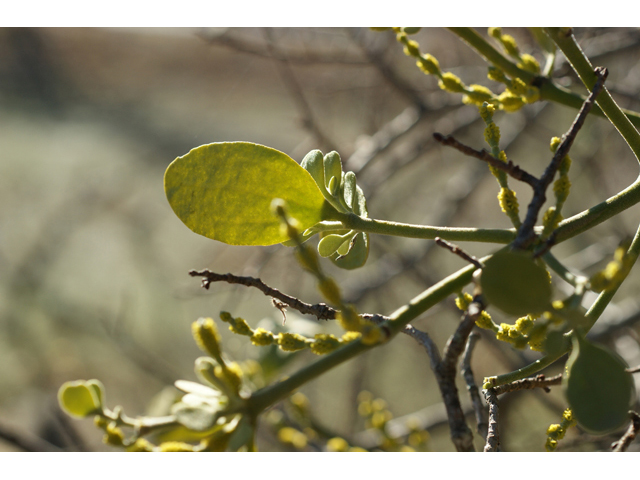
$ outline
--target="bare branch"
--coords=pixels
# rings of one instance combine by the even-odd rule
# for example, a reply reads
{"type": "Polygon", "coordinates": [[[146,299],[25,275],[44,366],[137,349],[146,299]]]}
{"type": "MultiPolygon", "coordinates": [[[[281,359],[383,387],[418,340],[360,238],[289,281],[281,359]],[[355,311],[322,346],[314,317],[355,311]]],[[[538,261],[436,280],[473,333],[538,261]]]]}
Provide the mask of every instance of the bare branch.
{"type": "Polygon", "coordinates": [[[477,268],[481,269],[485,266],[475,257],[467,253],[461,248],[459,246],[440,238],[441,237],[437,237],[433,240],[435,240],[436,244],[449,250],[463,259],[477,267],[477,268]]]}
{"type": "Polygon", "coordinates": [[[479,151],[461,143],[451,136],[445,136],[437,132],[433,134],[434,139],[445,146],[450,146],[458,150],[464,154],[481,160],[486,162],[495,168],[503,171],[515,179],[526,183],[535,188],[538,183],[538,179],[516,165],[510,160],[506,163],[499,160],[494,157],[487,151],[483,149],[479,151]]]}
{"type": "Polygon", "coordinates": [[[537,183],[534,188],[534,195],[528,207],[526,216],[513,243],[514,248],[524,249],[528,246],[535,236],[534,229],[540,210],[546,200],[546,191],[553,179],[562,161],[569,151],[577,134],[584,123],[587,115],[593,106],[596,98],[602,89],[608,74],[606,68],[601,67],[597,67],[594,72],[597,77],[597,80],[589,96],[585,101],[570,128],[564,136],[553,157],[550,163],[537,183]]]}
{"type": "Polygon", "coordinates": [[[193,277],[202,277],[202,287],[208,290],[212,282],[225,282],[231,284],[238,284],[256,288],[263,292],[267,296],[274,298],[303,314],[313,315],[320,320],[332,320],[336,318],[336,310],[323,303],[313,305],[303,302],[296,298],[283,293],[276,289],[268,286],[258,278],[241,276],[236,276],[232,274],[219,274],[206,269],[201,271],[191,270],[188,274],[193,277]]]}
{"type": "Polygon", "coordinates": [[[497,396],[494,389],[492,388],[484,390],[484,395],[488,405],[489,405],[489,412],[488,429],[485,446],[483,450],[485,452],[495,452],[499,451],[500,445],[498,420],[499,412],[497,396]]]}
{"type": "Polygon", "coordinates": [[[488,433],[488,419],[487,412],[483,404],[479,394],[479,390],[476,384],[470,362],[473,350],[480,337],[478,333],[471,333],[468,339],[464,353],[461,368],[461,372],[465,380],[472,403],[476,419],[477,427],[477,431],[482,438],[486,438],[488,433]]]}
{"type": "Polygon", "coordinates": [[[409,323],[402,332],[414,338],[420,345],[424,347],[430,359],[432,368],[435,369],[441,360],[440,354],[436,345],[427,333],[417,329],[411,325],[409,323]]]}
{"type": "Polygon", "coordinates": [[[640,372],[640,365],[632,368],[629,368],[625,370],[628,373],[636,373],[640,372]]]}
{"type": "Polygon", "coordinates": [[[492,388],[498,396],[499,395],[519,390],[541,388],[548,392],[550,391],[548,386],[559,385],[562,383],[562,374],[559,374],[553,377],[547,379],[544,374],[540,374],[535,377],[526,378],[492,388]]]}
{"type": "Polygon", "coordinates": [[[611,445],[612,450],[615,452],[622,452],[626,451],[630,444],[636,437],[640,431],[640,415],[634,411],[630,411],[629,414],[632,420],[632,421],[628,429],[622,437],[616,442],[611,445]]]}
{"type": "Polygon", "coordinates": [[[507,384],[496,387],[490,388],[484,391],[485,398],[489,406],[489,425],[484,452],[492,452],[499,451],[500,442],[499,435],[499,416],[498,395],[519,390],[541,388],[548,392],[550,391],[548,387],[552,385],[559,385],[562,381],[562,374],[547,379],[543,373],[534,377],[526,378],[507,384]]]}

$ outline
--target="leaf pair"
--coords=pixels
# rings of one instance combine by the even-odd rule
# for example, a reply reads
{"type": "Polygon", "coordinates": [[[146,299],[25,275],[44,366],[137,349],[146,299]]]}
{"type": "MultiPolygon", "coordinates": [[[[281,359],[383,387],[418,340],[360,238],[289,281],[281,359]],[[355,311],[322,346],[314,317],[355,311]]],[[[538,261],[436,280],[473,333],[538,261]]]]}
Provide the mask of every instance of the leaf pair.
{"type": "MultiPolygon", "coordinates": [[[[339,212],[364,217],[368,216],[364,194],[362,190],[357,186],[355,173],[351,172],[343,173],[341,160],[338,152],[331,152],[323,156],[319,150],[313,150],[306,155],[300,165],[310,173],[326,200],[339,212]]],[[[354,269],[363,266],[368,258],[369,248],[369,237],[367,233],[350,230],[339,230],[335,232],[321,232],[318,247],[319,254],[324,257],[329,257],[334,264],[344,269],[354,269]]]]}
{"type": "MultiPolygon", "coordinates": [[[[289,216],[297,221],[305,240],[321,230],[332,227],[329,222],[341,213],[367,216],[366,204],[362,190],[356,185],[354,172],[343,173],[339,155],[335,151],[325,155],[316,150],[305,156],[302,167],[284,153],[268,147],[246,142],[225,142],[200,146],[172,162],[167,169],[164,180],[165,192],[173,211],[195,233],[232,245],[269,245],[287,242],[288,238],[280,227],[280,219],[273,215],[270,208],[272,200],[279,197],[287,204],[289,216]]],[[[369,245],[368,234],[354,232],[329,255],[333,262],[342,268],[356,268],[363,265],[368,255],[369,245]]],[[[330,233],[321,233],[321,236],[344,235],[346,231],[333,229],[330,233]]]]}

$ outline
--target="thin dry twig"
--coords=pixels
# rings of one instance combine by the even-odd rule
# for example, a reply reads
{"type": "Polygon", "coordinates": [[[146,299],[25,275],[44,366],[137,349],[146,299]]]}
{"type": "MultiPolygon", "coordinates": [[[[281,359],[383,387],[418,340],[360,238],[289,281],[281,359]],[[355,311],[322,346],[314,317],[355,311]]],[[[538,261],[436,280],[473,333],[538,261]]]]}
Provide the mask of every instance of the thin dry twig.
{"type": "Polygon", "coordinates": [[[191,270],[188,274],[193,277],[202,277],[202,287],[208,289],[213,282],[225,282],[231,284],[238,284],[258,289],[268,296],[276,299],[301,313],[315,316],[320,320],[332,320],[336,318],[336,310],[323,303],[313,305],[303,302],[296,298],[283,293],[278,290],[267,285],[259,278],[244,276],[237,276],[230,273],[226,274],[219,274],[206,269],[201,271],[191,270]]]}
{"type": "Polygon", "coordinates": [[[550,391],[548,386],[559,385],[562,383],[562,373],[547,379],[544,374],[540,374],[534,377],[529,377],[506,384],[495,387],[493,389],[497,395],[499,395],[519,390],[541,388],[548,392],[550,391]]]}
{"type": "Polygon", "coordinates": [[[554,155],[550,163],[534,187],[534,195],[528,207],[526,216],[513,243],[513,248],[523,249],[527,247],[535,237],[534,228],[541,208],[546,200],[546,191],[553,179],[564,157],[568,154],[571,147],[589,112],[593,106],[596,98],[602,89],[608,74],[607,68],[597,66],[594,72],[597,77],[597,80],[589,96],[584,102],[573,123],[563,138],[554,155]]]}
{"type": "Polygon", "coordinates": [[[467,253],[459,246],[440,238],[439,236],[434,239],[436,244],[451,251],[453,253],[480,269],[482,269],[484,266],[477,258],[472,255],[467,253]]]}
{"type": "Polygon", "coordinates": [[[637,412],[633,411],[629,411],[629,415],[632,421],[629,427],[623,436],[618,441],[613,443],[611,447],[614,452],[622,452],[626,451],[631,443],[637,436],[640,431],[640,416],[637,412]]]}
{"type": "Polygon", "coordinates": [[[549,386],[558,385],[562,382],[562,373],[550,378],[546,378],[544,374],[515,381],[508,384],[490,388],[484,391],[485,398],[489,406],[489,425],[484,452],[492,452],[499,451],[500,446],[499,431],[499,414],[498,395],[519,390],[541,388],[549,392],[549,386]]]}
{"type": "Polygon", "coordinates": [[[476,333],[471,333],[467,341],[466,347],[463,356],[461,367],[461,372],[465,380],[475,414],[477,426],[477,431],[482,438],[486,438],[488,434],[488,416],[486,408],[483,404],[476,384],[471,366],[471,359],[472,353],[477,342],[480,338],[480,335],[476,333]]]}
{"type": "Polygon", "coordinates": [[[625,371],[628,373],[636,373],[640,372],[640,365],[638,366],[626,369],[625,371]]]}
{"type": "Polygon", "coordinates": [[[486,162],[495,168],[503,171],[515,179],[525,182],[534,188],[538,185],[538,179],[515,164],[510,160],[506,163],[499,160],[494,157],[487,151],[483,149],[479,151],[472,148],[460,142],[451,136],[445,136],[437,132],[433,134],[433,138],[440,143],[446,146],[450,146],[458,150],[464,154],[481,160],[486,162]]]}

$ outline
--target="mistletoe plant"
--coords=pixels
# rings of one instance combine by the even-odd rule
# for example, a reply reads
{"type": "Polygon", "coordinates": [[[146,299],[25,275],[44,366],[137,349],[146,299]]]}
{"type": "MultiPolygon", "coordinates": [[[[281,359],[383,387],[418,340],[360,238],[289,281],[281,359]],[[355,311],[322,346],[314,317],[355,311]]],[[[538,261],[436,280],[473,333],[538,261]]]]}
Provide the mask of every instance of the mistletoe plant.
{"type": "MultiPolygon", "coordinates": [[[[340,337],[322,332],[311,339],[293,331],[272,332],[222,311],[219,316],[232,332],[248,338],[254,346],[292,352],[308,348],[320,357],[287,378],[260,387],[256,371],[246,364],[230,361],[223,352],[215,320],[203,317],[193,324],[194,339],[207,356],[196,359],[195,370],[201,384],[180,380],[175,384],[184,394],[165,417],[127,417],[119,408],[108,410],[102,385],[96,380],[73,382],[61,386],[59,401],[67,412],[78,417],[95,416],[97,426],[105,431],[105,442],[133,451],[191,451],[254,450],[257,420],[267,409],[290,397],[299,414],[305,401],[293,393],[301,386],[346,361],[392,340],[399,333],[409,334],[426,349],[446,406],[452,441],[458,451],[473,451],[473,436],[462,410],[455,381],[463,352],[463,373],[471,391],[479,432],[486,440],[485,452],[499,449],[497,395],[519,389],[563,384],[567,407],[561,423],[548,428],[547,449],[554,450],[567,429],[577,423],[583,430],[598,435],[617,431],[630,422],[629,411],[636,395],[630,367],[612,351],[585,338],[630,271],[640,252],[640,229],[632,241],[620,246],[607,267],[591,277],[573,274],[552,254],[553,247],[603,222],[640,201],[640,185],[638,181],[606,201],[564,220],[561,210],[570,192],[570,148],[589,111],[607,118],[619,131],[635,155],[640,159],[640,115],[620,109],[603,86],[608,72],[602,68],[593,68],[568,28],[532,29],[548,61],[542,68],[531,54],[521,53],[514,39],[497,28],[488,30],[498,49],[470,28],[450,29],[489,62],[488,77],[505,85],[500,95],[481,85],[467,85],[453,73],[443,71],[438,61],[409,38],[417,28],[393,28],[396,38],[425,74],[437,76],[441,89],[462,95],[462,102],[475,105],[486,125],[485,140],[490,150],[476,150],[440,133],[435,140],[487,163],[499,186],[498,203],[513,225],[512,229],[460,228],[413,225],[370,218],[364,193],[352,171],[345,172],[338,152],[311,151],[299,163],[281,151],[248,142],[213,143],[195,148],[169,165],[163,181],[168,202],[179,219],[195,233],[231,245],[286,245],[292,247],[302,267],[315,278],[327,304],[311,305],[266,285],[260,279],[195,270],[190,275],[202,277],[205,289],[218,280],[259,288],[281,308],[287,306],[322,319],[336,319],[346,332],[340,337]],[[317,254],[343,269],[365,268],[373,235],[387,235],[432,240],[468,260],[469,265],[438,282],[389,315],[363,314],[343,300],[339,286],[325,272],[317,254]],[[561,138],[551,138],[551,160],[539,178],[519,167],[500,146],[500,129],[492,119],[497,108],[510,112],[539,101],[552,101],[579,108],[575,121],[561,138]],[[529,348],[543,355],[525,368],[485,378],[483,384],[489,415],[479,396],[469,365],[476,325],[516,348],[529,348]],[[464,315],[442,353],[427,334],[409,323],[452,294],[464,315]],[[588,96],[582,97],[555,84],[551,76],[557,48],[562,51],[586,87],[588,96]],[[498,245],[493,254],[477,260],[450,241],[486,242],[498,245]],[[534,195],[523,217],[509,181],[522,181],[531,187],[534,195]],[[570,352],[564,374],[549,379],[537,373],[570,352]],[[550,270],[572,287],[572,293],[561,300],[551,281],[550,270]],[[495,324],[489,312],[493,307],[514,318],[514,324],[495,324]],[[582,306],[587,290],[600,294],[588,310],[582,306]],[[542,212],[551,184],[555,204],[542,212]],[[317,250],[310,246],[318,235],[317,250]]],[[[415,428],[404,443],[395,441],[385,428],[392,414],[363,393],[361,411],[386,439],[378,448],[410,450],[426,442],[426,433],[415,428]]],[[[308,422],[304,432],[276,419],[282,444],[303,450],[311,438],[323,438],[308,422]]],[[[330,450],[363,450],[341,439],[324,437],[323,446],[330,450]]]]}

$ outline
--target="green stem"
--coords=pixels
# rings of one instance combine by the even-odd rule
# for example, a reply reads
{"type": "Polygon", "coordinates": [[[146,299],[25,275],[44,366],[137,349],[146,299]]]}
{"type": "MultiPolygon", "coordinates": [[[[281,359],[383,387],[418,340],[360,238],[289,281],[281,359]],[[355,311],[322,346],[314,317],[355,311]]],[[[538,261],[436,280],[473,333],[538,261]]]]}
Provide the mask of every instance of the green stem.
{"type": "Polygon", "coordinates": [[[345,228],[364,232],[387,235],[400,236],[408,238],[431,239],[438,237],[452,241],[469,241],[506,244],[512,241],[515,237],[515,229],[487,229],[422,226],[360,217],[354,214],[339,216],[345,228]]]}
{"type": "MultiPolygon", "coordinates": [[[[563,53],[586,87],[591,90],[595,84],[596,78],[593,66],[580,47],[572,33],[559,28],[547,28],[548,33],[563,53]]],[[[607,117],[620,133],[631,148],[640,163],[640,135],[631,121],[613,99],[605,86],[596,101],[599,106],[607,117]]]]}
{"type": "MultiPolygon", "coordinates": [[[[529,84],[535,83],[539,87],[541,99],[551,101],[578,109],[582,106],[585,98],[562,87],[553,83],[550,78],[536,75],[520,68],[489,43],[473,29],[469,28],[455,28],[451,27],[449,30],[461,38],[482,56],[490,62],[504,71],[509,75],[513,77],[517,77],[529,84]]],[[[624,111],[634,125],[640,128],[640,114],[632,111],[624,110],[624,111]]],[[[601,116],[605,116],[604,112],[599,108],[594,107],[591,112],[601,116]]],[[[593,86],[594,81],[588,88],[593,86]]]]}
{"type": "MultiPolygon", "coordinates": [[[[379,345],[363,345],[359,339],[321,358],[303,368],[284,380],[266,387],[255,392],[246,401],[246,407],[250,414],[255,416],[270,406],[292,394],[295,389],[348,360],[362,353],[379,345]]],[[[450,295],[460,290],[472,280],[472,275],[475,267],[471,265],[464,268],[444,279],[431,287],[392,314],[387,325],[392,336],[398,333],[411,321],[450,295]]]]}

